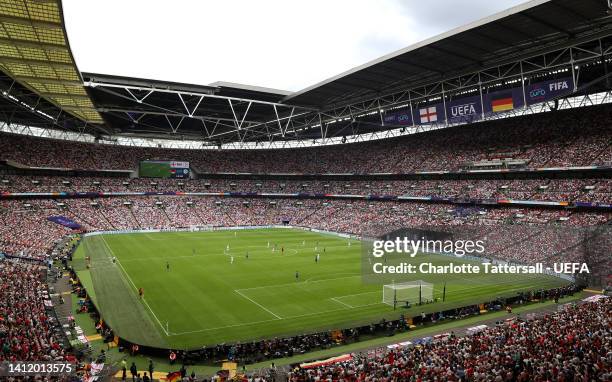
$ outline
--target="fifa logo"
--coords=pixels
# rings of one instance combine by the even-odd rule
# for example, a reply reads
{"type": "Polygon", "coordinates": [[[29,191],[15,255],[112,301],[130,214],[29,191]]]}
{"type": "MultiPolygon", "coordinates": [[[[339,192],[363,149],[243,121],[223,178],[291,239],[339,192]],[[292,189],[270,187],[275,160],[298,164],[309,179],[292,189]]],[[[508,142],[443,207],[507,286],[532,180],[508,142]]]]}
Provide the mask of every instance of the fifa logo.
{"type": "Polygon", "coordinates": [[[550,83],[549,86],[549,90],[552,91],[557,91],[566,89],[570,89],[569,88],[567,81],[560,81],[562,82],[550,83]]]}

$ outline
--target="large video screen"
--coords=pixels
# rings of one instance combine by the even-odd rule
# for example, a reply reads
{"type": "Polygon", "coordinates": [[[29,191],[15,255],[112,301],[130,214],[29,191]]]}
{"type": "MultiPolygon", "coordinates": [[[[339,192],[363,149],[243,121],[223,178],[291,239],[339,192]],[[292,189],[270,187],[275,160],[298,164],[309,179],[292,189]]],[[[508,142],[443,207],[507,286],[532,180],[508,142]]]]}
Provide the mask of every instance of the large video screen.
{"type": "Polygon", "coordinates": [[[160,178],[188,178],[190,171],[189,162],[177,161],[166,161],[151,160],[147,161],[141,161],[139,168],[139,177],[160,178]]]}

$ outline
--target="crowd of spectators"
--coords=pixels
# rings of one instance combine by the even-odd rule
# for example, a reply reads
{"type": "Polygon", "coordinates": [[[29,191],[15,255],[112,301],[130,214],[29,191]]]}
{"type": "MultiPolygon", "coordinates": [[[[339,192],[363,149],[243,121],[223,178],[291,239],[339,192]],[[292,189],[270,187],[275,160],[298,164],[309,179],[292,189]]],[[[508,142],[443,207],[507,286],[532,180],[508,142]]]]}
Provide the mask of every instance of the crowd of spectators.
{"type": "Polygon", "coordinates": [[[276,193],[343,194],[358,195],[429,196],[471,199],[502,199],[556,201],[572,201],[612,203],[612,180],[607,178],[581,179],[495,180],[436,180],[374,181],[268,180],[198,179],[179,180],[167,179],[80,177],[17,176],[4,176],[0,181],[0,192],[161,192],[165,191],[180,192],[243,192],[276,193]]]}
{"type": "MultiPolygon", "coordinates": [[[[553,300],[558,303],[562,298],[573,295],[581,289],[572,284],[562,287],[543,290],[522,291],[513,297],[498,298],[480,305],[473,305],[422,314],[414,317],[401,316],[393,320],[382,319],[362,326],[293,336],[260,340],[231,344],[222,344],[189,351],[178,351],[170,350],[168,354],[171,364],[175,361],[183,365],[191,365],[200,362],[214,362],[227,359],[242,364],[249,364],[268,361],[273,367],[266,372],[258,373],[240,380],[274,381],[284,374],[275,368],[274,360],[278,358],[290,357],[342,345],[352,344],[367,338],[386,336],[408,331],[415,327],[447,321],[463,319],[480,315],[482,310],[499,311],[506,307],[523,304],[528,301],[536,301],[553,300]],[[258,377],[262,379],[247,379],[258,377]]],[[[378,375],[376,379],[345,375],[334,376],[321,374],[330,370],[330,366],[315,368],[301,368],[296,364],[289,375],[289,381],[403,381],[408,379],[386,378],[378,375]]],[[[384,362],[392,350],[386,349],[374,349],[362,354],[353,354],[353,360],[366,357],[372,362],[384,362]]],[[[456,340],[454,333],[446,333],[415,341],[415,346],[428,346],[456,340]]],[[[498,321],[499,325],[514,329],[519,325],[523,328],[524,322],[518,317],[511,316],[506,321],[498,321]]],[[[396,346],[394,352],[412,345],[403,344],[396,346]]],[[[354,361],[338,363],[345,367],[354,361]]]]}
{"type": "MultiPolygon", "coordinates": [[[[182,228],[200,226],[273,225],[286,224],[373,237],[400,228],[442,229],[456,238],[485,239],[488,258],[524,263],[566,261],[586,261],[606,272],[610,269],[610,234],[597,235],[595,230],[612,221],[612,212],[409,202],[338,199],[156,196],[53,199],[9,199],[0,201],[0,252],[16,259],[0,260],[0,360],[56,361],[69,359],[57,340],[53,318],[47,311],[48,292],[44,279],[44,265],[25,261],[50,259],[58,245],[70,234],[91,231],[182,228]],[[82,226],[72,229],[47,219],[53,216],[63,216],[82,226]]],[[[136,169],[141,159],[171,159],[188,161],[201,173],[229,172],[278,173],[403,173],[427,170],[463,170],[508,157],[529,168],[612,164],[611,106],[600,106],[585,114],[584,110],[559,112],[476,124],[381,141],[325,147],[285,150],[178,150],[126,147],[47,140],[31,137],[3,134],[0,140],[0,158],[31,166],[91,169],[136,169]]],[[[612,305],[609,298],[578,306],[534,320],[516,320],[469,337],[450,336],[444,340],[413,347],[356,355],[351,361],[316,369],[296,369],[289,378],[292,382],[334,380],[347,381],[437,380],[538,381],[611,380],[612,346],[610,335],[612,305]]],[[[296,193],[361,195],[430,196],[459,199],[504,199],[612,203],[612,180],[606,178],[526,180],[421,180],[392,181],[286,180],[191,179],[179,180],[118,177],[76,177],[3,175],[0,179],[0,192],[146,192],[150,191],[296,193]]],[[[217,351],[241,359],[257,353],[269,359],[328,346],[334,341],[329,333],[221,347],[217,351]]],[[[204,357],[214,358],[214,349],[205,349],[204,357]]],[[[345,338],[358,335],[357,331],[344,333],[345,338]]]]}
{"type": "Polygon", "coordinates": [[[66,354],[62,347],[56,330],[58,322],[45,303],[49,297],[44,275],[45,267],[37,264],[5,259],[0,261],[0,361],[58,361],[75,360],[71,356],[66,354]]]}
{"type": "Polygon", "coordinates": [[[296,368],[290,375],[289,382],[321,381],[343,381],[347,382],[376,381],[516,381],[612,381],[612,345],[610,327],[612,323],[612,299],[605,298],[598,301],[564,307],[562,310],[529,320],[517,318],[486,329],[474,335],[458,336],[453,334],[415,346],[400,347],[392,350],[386,349],[353,355],[352,360],[317,368],[307,369],[296,368]]]}
{"type": "Polygon", "coordinates": [[[567,259],[577,260],[583,247],[573,248],[583,241],[581,227],[598,226],[612,221],[612,213],[570,210],[498,207],[472,207],[438,203],[328,199],[244,198],[219,197],[145,196],[139,197],[121,197],[60,199],[4,200],[0,204],[0,251],[9,255],[39,259],[47,259],[56,245],[66,235],[86,231],[93,231],[231,226],[292,225],[371,237],[378,236],[396,229],[408,227],[434,227],[471,238],[488,238],[487,254],[494,258],[522,262],[549,261],[567,252],[567,259]],[[48,220],[49,216],[64,216],[80,225],[80,229],[72,229],[48,220]]]}
{"type": "Polygon", "coordinates": [[[377,141],[321,147],[273,150],[200,150],[145,148],[48,140],[24,136],[3,134],[0,140],[0,159],[9,160],[28,166],[82,169],[110,169],[135,170],[140,160],[155,159],[189,161],[192,167],[201,173],[238,172],[265,173],[403,173],[431,170],[459,170],[476,167],[480,162],[511,159],[522,166],[531,168],[598,165],[609,164],[612,160],[610,124],[612,111],[610,104],[472,124],[377,141]]]}
{"type": "Polygon", "coordinates": [[[27,202],[0,201],[0,253],[5,253],[26,258],[42,260],[48,257],[56,244],[65,236],[75,232],[61,225],[51,222],[47,218],[58,214],[58,208],[56,202],[49,200],[27,202]]]}

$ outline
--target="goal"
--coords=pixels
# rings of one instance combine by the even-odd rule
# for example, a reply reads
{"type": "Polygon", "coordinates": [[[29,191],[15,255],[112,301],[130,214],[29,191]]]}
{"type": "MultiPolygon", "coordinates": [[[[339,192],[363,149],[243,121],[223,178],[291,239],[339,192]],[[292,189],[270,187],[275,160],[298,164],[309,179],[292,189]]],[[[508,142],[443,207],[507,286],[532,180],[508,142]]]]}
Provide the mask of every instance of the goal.
{"type": "Polygon", "coordinates": [[[415,281],[383,285],[383,303],[395,307],[399,303],[421,304],[429,301],[433,301],[433,284],[420,280],[415,281]]]}

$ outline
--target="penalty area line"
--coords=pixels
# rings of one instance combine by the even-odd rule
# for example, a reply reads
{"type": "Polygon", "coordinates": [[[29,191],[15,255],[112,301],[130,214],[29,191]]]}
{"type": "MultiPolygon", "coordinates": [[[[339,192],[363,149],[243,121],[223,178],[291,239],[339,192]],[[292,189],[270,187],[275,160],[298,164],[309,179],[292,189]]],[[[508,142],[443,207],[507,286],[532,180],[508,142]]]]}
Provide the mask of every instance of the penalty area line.
{"type": "Polygon", "coordinates": [[[337,312],[343,311],[347,311],[351,309],[359,309],[368,307],[376,305],[385,305],[381,302],[375,302],[377,303],[364,304],[366,305],[355,306],[351,308],[345,307],[337,309],[326,310],[326,311],[315,312],[297,315],[284,317],[279,319],[277,318],[265,320],[255,321],[240,323],[229,325],[210,328],[206,328],[197,330],[188,331],[176,333],[172,333],[172,336],[184,335],[218,330],[222,330],[230,328],[242,327],[278,321],[279,320],[288,320],[305,317],[321,315],[337,312]]]}
{"type": "Polygon", "coordinates": [[[262,309],[268,313],[272,315],[278,319],[282,319],[282,317],[276,314],[264,306],[255,301],[244,294],[238,290],[234,290],[234,292],[235,292],[244,298],[248,300],[262,309]]]}
{"type": "Polygon", "coordinates": [[[331,300],[347,307],[351,309],[355,308],[351,305],[343,302],[334,297],[333,297],[329,299],[331,300]]]}

